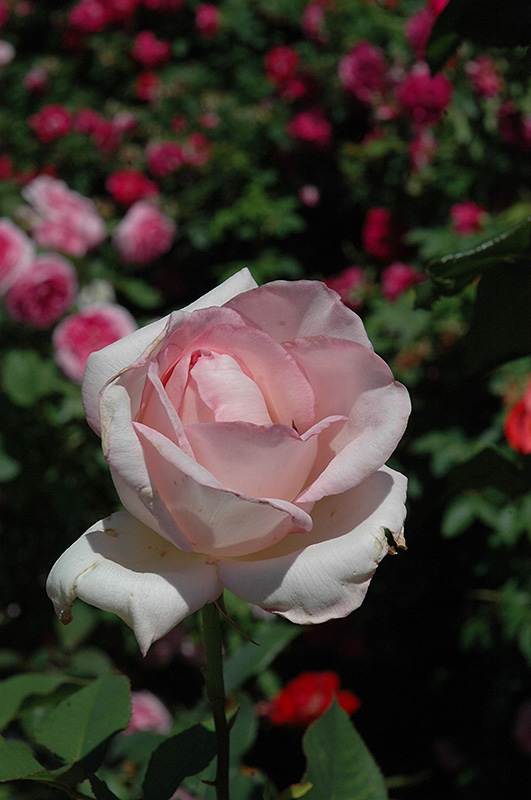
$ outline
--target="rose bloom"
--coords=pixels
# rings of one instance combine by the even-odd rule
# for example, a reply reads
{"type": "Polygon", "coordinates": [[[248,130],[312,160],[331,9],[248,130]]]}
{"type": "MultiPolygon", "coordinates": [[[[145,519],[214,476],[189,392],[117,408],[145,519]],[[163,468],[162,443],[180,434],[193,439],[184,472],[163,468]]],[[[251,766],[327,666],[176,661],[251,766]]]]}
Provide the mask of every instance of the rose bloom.
{"type": "Polygon", "coordinates": [[[138,98],[145,102],[151,102],[156,99],[162,82],[160,77],[155,73],[151,71],[143,71],[138,77],[135,82],[135,91],[138,98]]]}
{"type": "Polygon", "coordinates": [[[526,455],[531,454],[531,381],[530,381],[523,396],[511,409],[505,420],[504,427],[504,432],[509,445],[516,451],[526,455]]]}
{"type": "Polygon", "coordinates": [[[429,0],[429,4],[431,9],[433,10],[436,15],[439,15],[446,6],[450,0],[429,0]]]}
{"type": "Polygon", "coordinates": [[[99,32],[103,31],[109,22],[109,18],[105,3],[101,0],[82,0],[71,9],[68,15],[68,24],[83,33],[87,34],[99,32]]]}
{"type": "Polygon", "coordinates": [[[148,168],[152,175],[159,178],[169,176],[184,164],[183,150],[181,146],[175,142],[161,142],[159,143],[149,143],[146,149],[146,157],[148,168]]]}
{"type": "Polygon", "coordinates": [[[163,63],[169,60],[171,53],[171,46],[169,42],[164,40],[159,40],[152,31],[143,31],[136,35],[131,53],[134,59],[146,67],[154,67],[163,63]]]}
{"type": "Polygon", "coordinates": [[[36,67],[27,72],[24,78],[24,86],[29,91],[39,93],[44,92],[49,88],[48,79],[48,74],[44,68],[36,67]]]}
{"type": "Polygon", "coordinates": [[[292,47],[281,45],[273,48],[266,53],[264,61],[268,79],[277,86],[283,86],[294,78],[296,74],[298,64],[300,59],[299,55],[292,47]]]}
{"type": "Polygon", "coordinates": [[[287,129],[288,135],[294,139],[302,141],[320,148],[330,145],[332,130],[330,123],[320,109],[314,109],[312,110],[302,111],[295,115],[289,124],[287,129]]]}
{"type": "Polygon", "coordinates": [[[140,3],[140,0],[106,0],[105,5],[106,10],[109,21],[114,23],[127,22],[133,17],[140,3]]]}
{"type": "Polygon", "coordinates": [[[134,168],[124,168],[109,175],[105,183],[106,188],[116,202],[128,207],[140,200],[155,196],[159,194],[159,190],[156,184],[152,181],[142,172],[134,168]]]}
{"type": "Polygon", "coordinates": [[[308,184],[301,187],[298,192],[299,200],[306,206],[312,208],[319,204],[320,198],[320,193],[319,189],[314,185],[308,184]]]}
{"type": "Polygon", "coordinates": [[[59,104],[51,104],[44,107],[29,119],[29,125],[35,132],[40,141],[46,144],[50,143],[67,134],[73,129],[73,121],[71,113],[65,108],[59,104]]]}
{"type": "Polygon", "coordinates": [[[29,183],[22,191],[23,196],[32,206],[37,216],[37,220],[32,230],[32,235],[40,246],[58,249],[69,254],[81,256],[104,240],[106,234],[104,221],[98,212],[93,201],[72,190],[62,181],[48,175],[40,175],[29,183]]]}
{"type": "Polygon", "coordinates": [[[195,16],[195,26],[198,32],[204,37],[211,38],[216,35],[220,27],[220,14],[219,10],[215,5],[208,3],[202,3],[197,6],[195,16]]]}
{"type": "Polygon", "coordinates": [[[162,734],[167,734],[170,732],[173,722],[171,714],[161,700],[149,691],[133,691],[131,694],[131,718],[128,727],[123,731],[122,735],[129,735],[138,731],[150,731],[162,734]]]}
{"type": "Polygon", "coordinates": [[[27,235],[8,218],[0,218],[0,295],[4,294],[19,277],[28,266],[34,254],[34,245],[27,235]]]}
{"type": "Polygon", "coordinates": [[[4,40],[0,40],[0,68],[5,66],[13,61],[15,54],[15,48],[11,43],[4,40]]]}
{"type": "Polygon", "coordinates": [[[323,5],[319,0],[313,2],[309,2],[305,7],[302,15],[301,24],[304,34],[309,38],[321,44],[326,41],[325,28],[325,15],[323,5]]]}
{"type": "Polygon", "coordinates": [[[389,551],[388,530],[402,546],[406,478],[385,465],[403,433],[410,410],[409,394],[373,350],[360,318],[320,281],[278,282],[257,287],[248,270],[243,270],[193,304],[147,326],[89,357],[82,385],[88,422],[100,436],[124,510],[94,524],[58,561],[48,577],[47,590],[61,619],[68,622],[75,597],[119,615],[134,631],[143,653],[189,614],[219,597],[224,587],[242,599],[304,625],[345,616],[361,604],[377,565],[389,551]]]}
{"type": "Polygon", "coordinates": [[[100,125],[103,119],[100,113],[90,108],[83,108],[76,113],[74,121],[74,130],[79,133],[84,134],[92,134],[100,125]]]}
{"type": "Polygon", "coordinates": [[[13,321],[28,323],[37,328],[44,329],[49,327],[62,317],[71,305],[76,295],[78,288],[77,274],[71,262],[56,253],[50,253],[36,256],[7,292],[4,299],[4,307],[13,321]]]}
{"type": "Polygon", "coordinates": [[[497,97],[505,86],[505,82],[497,70],[496,63],[490,54],[482,54],[477,58],[468,62],[465,66],[465,72],[475,93],[481,97],[488,98],[497,97]]]}
{"type": "Polygon", "coordinates": [[[139,201],[132,206],[114,231],[113,240],[123,261],[139,264],[149,263],[168,251],[172,246],[176,231],[175,223],[162,213],[158,207],[146,201],[139,201]]]}
{"type": "Polygon", "coordinates": [[[362,243],[366,252],[380,262],[390,262],[401,257],[407,251],[403,239],[407,229],[403,222],[388,209],[382,207],[370,208],[365,219],[362,231],[362,243]]]}
{"type": "Polygon", "coordinates": [[[437,140],[429,129],[425,129],[420,131],[414,139],[408,144],[408,150],[411,162],[411,168],[414,173],[422,170],[431,163],[438,148],[437,140]]]}
{"type": "Polygon", "coordinates": [[[416,57],[420,60],[424,58],[428,41],[436,18],[435,12],[429,7],[425,6],[418,11],[406,21],[405,30],[407,39],[414,52],[416,57]]]}
{"type": "Polygon", "coordinates": [[[339,80],[343,87],[352,94],[361,102],[367,104],[382,95],[386,88],[386,67],[384,54],[380,49],[363,40],[355,46],[350,52],[341,59],[338,69],[339,80]]]}
{"type": "Polygon", "coordinates": [[[337,674],[331,671],[321,672],[304,672],[290,682],[269,702],[259,705],[258,712],[263,716],[267,716],[274,726],[305,727],[311,724],[325,713],[335,698],[341,707],[349,714],[353,714],[362,705],[359,699],[352,691],[340,689],[340,680],[337,674]]]}
{"type": "Polygon", "coordinates": [[[130,334],[137,329],[137,324],[129,312],[121,306],[110,303],[103,303],[87,306],[80,311],[65,318],[54,330],[52,336],[55,360],[69,379],[75,383],[81,383],[87,360],[91,353],[109,345],[130,334]]]}
{"type": "Polygon", "coordinates": [[[439,73],[432,77],[426,64],[419,63],[405,78],[397,88],[397,97],[405,113],[416,128],[421,129],[428,126],[434,126],[440,121],[451,100],[453,88],[451,83],[445,75],[439,73]]]}
{"type": "Polygon", "coordinates": [[[453,225],[453,231],[460,235],[470,235],[478,232],[482,230],[486,213],[486,209],[471,200],[468,200],[452,205],[450,209],[450,215],[453,225]]]}
{"type": "Polygon", "coordinates": [[[193,166],[201,166],[207,163],[210,159],[212,152],[212,142],[201,132],[191,133],[180,149],[180,153],[183,163],[193,166]]]}
{"type": "Polygon", "coordinates": [[[359,311],[363,305],[362,291],[366,283],[364,271],[362,267],[353,265],[345,269],[338,275],[327,278],[325,282],[328,287],[338,293],[345,304],[354,311],[359,311]]]}
{"type": "Polygon", "coordinates": [[[395,300],[409,288],[417,284],[422,281],[423,277],[415,268],[410,265],[400,262],[393,262],[382,272],[382,293],[385,298],[391,301],[395,300]]]}

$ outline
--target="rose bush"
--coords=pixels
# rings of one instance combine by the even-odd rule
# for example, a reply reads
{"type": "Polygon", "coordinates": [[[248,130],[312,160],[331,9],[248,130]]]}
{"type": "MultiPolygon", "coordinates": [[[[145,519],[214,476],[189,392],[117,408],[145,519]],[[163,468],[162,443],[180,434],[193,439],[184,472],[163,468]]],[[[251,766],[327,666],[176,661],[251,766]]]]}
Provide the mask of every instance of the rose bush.
{"type": "Polygon", "coordinates": [[[85,411],[90,425],[101,435],[104,453],[125,509],[95,524],[63,554],[50,573],[46,587],[57,612],[66,623],[75,597],[117,614],[132,627],[143,652],[189,614],[217,598],[225,587],[241,598],[299,623],[319,622],[347,615],[362,602],[375,568],[388,551],[386,528],[402,543],[406,478],[384,465],[403,434],[410,409],[409,394],[373,350],[360,318],[342,304],[338,295],[319,282],[275,282],[258,287],[245,269],[195,303],[147,326],[89,357],[83,384],[85,411]]]}

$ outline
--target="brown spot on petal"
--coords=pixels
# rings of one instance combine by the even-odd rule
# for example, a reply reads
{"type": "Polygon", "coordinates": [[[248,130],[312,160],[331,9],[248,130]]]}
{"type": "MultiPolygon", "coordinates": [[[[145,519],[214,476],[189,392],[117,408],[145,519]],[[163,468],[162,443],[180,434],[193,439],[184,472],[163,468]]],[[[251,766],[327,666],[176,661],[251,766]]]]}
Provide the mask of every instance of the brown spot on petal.
{"type": "Polygon", "coordinates": [[[63,625],[67,625],[73,621],[73,616],[71,611],[71,607],[66,607],[68,608],[61,609],[59,613],[59,620],[63,625]]]}

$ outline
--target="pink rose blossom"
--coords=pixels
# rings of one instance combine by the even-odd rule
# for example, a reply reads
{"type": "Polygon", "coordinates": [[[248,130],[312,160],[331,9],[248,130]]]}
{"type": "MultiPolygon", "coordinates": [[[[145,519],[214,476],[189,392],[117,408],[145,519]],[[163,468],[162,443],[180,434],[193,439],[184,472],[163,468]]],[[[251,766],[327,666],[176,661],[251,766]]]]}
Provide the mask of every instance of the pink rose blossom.
{"type": "Polygon", "coordinates": [[[429,0],[429,5],[430,7],[436,15],[439,15],[446,6],[450,0],[429,0]]]}
{"type": "Polygon", "coordinates": [[[114,115],[112,119],[112,124],[119,133],[124,134],[134,132],[137,127],[137,119],[134,114],[128,111],[121,111],[114,115]]]}
{"type": "Polygon", "coordinates": [[[387,537],[391,531],[402,547],[406,479],[385,464],[402,436],[411,407],[408,394],[373,350],[360,318],[322,283],[314,281],[278,281],[258,287],[245,269],[198,301],[155,322],[89,357],[82,389],[87,420],[102,437],[104,451],[124,509],[95,524],[63,554],[50,573],[46,587],[57,613],[68,622],[75,597],[117,614],[133,628],[143,653],[189,614],[219,597],[224,587],[243,600],[305,625],[345,616],[361,604],[377,565],[390,549],[387,537]]]}
{"type": "Polygon", "coordinates": [[[398,87],[397,96],[405,114],[411,121],[414,127],[420,130],[425,127],[436,125],[441,119],[450,102],[453,89],[452,84],[446,76],[440,73],[432,77],[427,66],[421,62],[408,74],[398,87]]]}
{"type": "Polygon", "coordinates": [[[72,264],[61,256],[54,253],[40,255],[34,258],[16,281],[11,285],[4,298],[5,310],[14,321],[28,323],[37,328],[47,328],[54,324],[70,308],[78,289],[77,274],[72,264]]]}
{"type": "Polygon", "coordinates": [[[325,148],[330,144],[332,133],[332,127],[321,109],[311,109],[313,110],[302,111],[295,115],[288,126],[287,131],[292,138],[320,148],[325,148]]]}
{"type": "Polygon", "coordinates": [[[301,202],[308,207],[315,207],[319,202],[320,198],[320,194],[319,190],[316,186],[312,185],[303,185],[299,190],[298,195],[301,202]]]}
{"type": "Polygon", "coordinates": [[[420,131],[418,135],[409,143],[408,148],[411,161],[411,167],[413,172],[420,172],[431,163],[438,147],[437,141],[432,132],[428,128],[420,131]]]}
{"type": "Polygon", "coordinates": [[[288,46],[280,45],[273,48],[267,52],[264,58],[267,78],[276,86],[280,87],[284,86],[288,83],[295,77],[300,59],[300,57],[296,50],[288,46]]]}
{"type": "Polygon", "coordinates": [[[361,310],[363,303],[363,290],[366,284],[366,280],[364,271],[362,267],[353,265],[345,269],[338,275],[327,278],[325,282],[328,287],[338,293],[345,305],[355,311],[361,310]]]}
{"type": "Polygon", "coordinates": [[[107,190],[116,202],[128,207],[141,200],[156,196],[160,193],[156,184],[152,181],[140,170],[127,167],[110,174],[106,181],[105,186],[107,190]]]}
{"type": "Polygon", "coordinates": [[[323,4],[320,0],[314,0],[306,5],[302,15],[302,29],[304,33],[309,39],[313,39],[317,43],[322,44],[326,41],[325,20],[325,14],[323,4]]]}
{"type": "Polygon", "coordinates": [[[450,209],[450,215],[453,225],[453,230],[460,235],[470,235],[478,232],[483,228],[483,224],[486,213],[486,209],[471,200],[467,200],[453,205],[450,209]]]}
{"type": "Polygon", "coordinates": [[[60,249],[64,253],[81,256],[104,240],[106,232],[104,222],[97,211],[93,201],[68,188],[64,182],[47,175],[40,175],[29,183],[22,192],[25,199],[32,205],[37,217],[31,233],[39,244],[44,247],[60,249]]]}
{"type": "Polygon", "coordinates": [[[171,53],[171,46],[169,42],[164,40],[159,40],[152,31],[143,31],[136,35],[131,53],[134,59],[140,63],[145,67],[149,68],[157,66],[164,63],[169,60],[171,53]]]}
{"type": "Polygon", "coordinates": [[[34,253],[34,246],[29,237],[8,218],[0,218],[0,295],[4,294],[29,265],[34,253]]]}
{"type": "Polygon", "coordinates": [[[139,264],[149,263],[168,251],[172,246],[176,231],[176,224],[162,213],[158,207],[146,201],[138,201],[130,209],[114,231],[113,240],[123,261],[139,264]]]}
{"type": "Polygon", "coordinates": [[[426,50],[426,46],[432,30],[436,17],[435,13],[430,7],[426,6],[415,13],[406,23],[405,30],[407,39],[414,52],[416,57],[420,60],[424,58],[426,50]]]}
{"type": "Polygon", "coordinates": [[[106,0],[105,4],[108,18],[110,22],[117,23],[121,23],[129,21],[135,13],[140,3],[140,0],[106,0]]]}
{"type": "Polygon", "coordinates": [[[465,68],[466,74],[472,87],[478,96],[486,98],[497,97],[505,86],[505,83],[498,71],[494,59],[489,54],[482,54],[477,59],[467,62],[465,68]]]}
{"type": "Polygon", "coordinates": [[[29,125],[35,132],[41,142],[48,144],[70,133],[73,127],[73,121],[71,113],[65,108],[59,104],[51,104],[44,107],[29,119],[29,125]]]}
{"type": "Polygon", "coordinates": [[[90,108],[83,108],[76,113],[74,121],[74,130],[79,133],[84,134],[90,134],[94,133],[101,123],[103,119],[100,113],[90,108]]]}
{"type": "Polygon", "coordinates": [[[182,147],[175,142],[163,142],[159,143],[150,143],[146,149],[146,156],[148,168],[152,175],[159,178],[168,176],[180,168],[185,161],[182,147]]]}
{"type": "Polygon", "coordinates": [[[24,78],[24,86],[29,91],[38,93],[45,92],[48,88],[48,75],[45,69],[35,67],[27,72],[24,78]]]}
{"type": "Polygon", "coordinates": [[[338,69],[339,80],[343,87],[357,98],[361,103],[368,104],[381,97],[386,90],[386,73],[387,69],[383,52],[378,48],[363,40],[341,59],[338,69]]]}
{"type": "Polygon", "coordinates": [[[412,266],[401,262],[393,262],[382,272],[382,293],[384,297],[392,302],[405,292],[409,288],[419,283],[423,280],[423,276],[412,266]]]}
{"type": "Polygon", "coordinates": [[[109,155],[115,152],[121,144],[121,135],[119,131],[114,125],[112,121],[103,120],[99,125],[97,125],[92,135],[92,139],[97,149],[104,155],[109,155]]]}
{"type": "Polygon", "coordinates": [[[11,43],[0,39],[0,69],[13,61],[15,54],[15,49],[11,43]]]}
{"type": "Polygon", "coordinates": [[[69,315],[54,329],[52,337],[55,360],[67,377],[75,383],[81,383],[87,360],[90,354],[132,333],[137,327],[135,320],[127,310],[121,306],[109,303],[102,303],[88,306],[76,313],[69,315]]]}
{"type": "Polygon", "coordinates": [[[150,731],[162,734],[167,734],[170,732],[173,722],[171,714],[161,700],[149,691],[133,691],[131,694],[131,718],[128,727],[124,730],[122,735],[129,735],[138,731],[150,731]]]}
{"type": "Polygon", "coordinates": [[[196,28],[201,35],[207,38],[211,38],[216,35],[220,27],[220,13],[218,8],[214,5],[210,3],[201,3],[196,7],[195,24],[196,28]]]}
{"type": "Polygon", "coordinates": [[[379,261],[388,263],[403,256],[406,250],[403,238],[407,230],[403,222],[389,210],[385,208],[378,207],[370,209],[367,213],[362,230],[362,240],[365,251],[379,261]]]}
{"type": "Polygon", "coordinates": [[[68,15],[68,23],[74,28],[85,34],[95,33],[103,31],[109,22],[109,18],[105,3],[101,0],[82,0],[71,9],[68,15]]]}

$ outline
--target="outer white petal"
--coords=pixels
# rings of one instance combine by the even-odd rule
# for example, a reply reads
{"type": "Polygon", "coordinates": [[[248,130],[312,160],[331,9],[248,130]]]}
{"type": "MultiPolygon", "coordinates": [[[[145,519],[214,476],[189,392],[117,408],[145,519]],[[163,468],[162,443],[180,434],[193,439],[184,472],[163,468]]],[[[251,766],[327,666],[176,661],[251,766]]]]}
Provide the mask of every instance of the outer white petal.
{"type": "MultiPolygon", "coordinates": [[[[106,347],[91,354],[87,362],[83,382],[83,401],[87,420],[95,432],[100,434],[99,395],[105,384],[122,370],[137,361],[145,350],[151,345],[164,330],[171,315],[174,329],[178,311],[172,314],[157,320],[106,347]]],[[[256,283],[247,269],[243,269],[193,303],[183,309],[182,312],[190,312],[203,308],[222,305],[241,293],[257,287],[256,283]]],[[[182,316],[183,321],[189,317],[187,313],[182,316]]]]}
{"type": "Polygon", "coordinates": [[[47,581],[47,592],[54,604],[56,612],[65,623],[71,620],[70,608],[76,597],[99,608],[116,614],[133,629],[141,650],[145,654],[152,643],[163,636],[187,616],[217,598],[221,591],[215,567],[206,563],[205,556],[181,552],[133,517],[127,511],[118,512],[95,524],[62,555],[52,569],[47,581]]]}
{"type": "Polygon", "coordinates": [[[405,500],[407,481],[404,476],[385,466],[345,494],[328,497],[316,504],[312,512],[313,530],[301,537],[287,537],[277,545],[253,556],[220,560],[218,572],[222,584],[236,595],[269,611],[273,611],[299,624],[319,623],[347,615],[361,604],[367,591],[370,580],[379,563],[388,551],[385,528],[399,536],[405,516],[405,500]]]}

